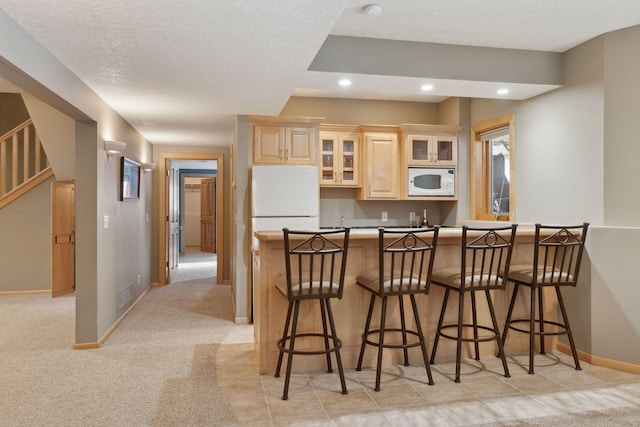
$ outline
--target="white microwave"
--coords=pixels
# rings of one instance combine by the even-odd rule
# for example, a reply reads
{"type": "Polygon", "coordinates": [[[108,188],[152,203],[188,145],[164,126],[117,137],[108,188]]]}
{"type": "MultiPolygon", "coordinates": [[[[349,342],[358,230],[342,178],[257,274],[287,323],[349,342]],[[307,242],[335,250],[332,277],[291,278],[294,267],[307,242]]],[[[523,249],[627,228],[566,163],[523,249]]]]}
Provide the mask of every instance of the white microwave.
{"type": "Polygon", "coordinates": [[[419,196],[423,197],[436,196],[455,196],[455,169],[451,168],[437,168],[415,167],[408,167],[408,187],[407,192],[408,196],[419,196]]]}

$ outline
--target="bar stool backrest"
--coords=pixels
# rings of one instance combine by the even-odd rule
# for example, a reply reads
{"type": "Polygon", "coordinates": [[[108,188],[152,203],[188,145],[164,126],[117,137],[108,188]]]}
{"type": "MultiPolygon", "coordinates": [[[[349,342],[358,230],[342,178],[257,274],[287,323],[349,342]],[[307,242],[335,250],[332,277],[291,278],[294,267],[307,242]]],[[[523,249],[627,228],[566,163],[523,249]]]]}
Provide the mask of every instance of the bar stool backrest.
{"type": "Polygon", "coordinates": [[[559,285],[576,286],[589,223],[585,223],[581,225],[569,226],[547,226],[536,223],[534,260],[533,265],[537,270],[537,274],[532,274],[533,285],[559,285]]]}
{"type": "Polygon", "coordinates": [[[284,228],[285,261],[286,265],[287,295],[289,301],[296,299],[315,299],[331,297],[341,298],[343,292],[350,228],[324,231],[295,231],[284,228]]]}
{"type": "Polygon", "coordinates": [[[412,229],[409,231],[405,230],[379,228],[379,295],[407,294],[419,292],[428,293],[431,280],[434,258],[439,230],[439,225],[431,228],[412,229]]]}
{"type": "Polygon", "coordinates": [[[464,280],[460,279],[460,288],[464,291],[499,289],[504,289],[511,259],[516,233],[517,223],[510,226],[491,228],[473,228],[466,226],[462,226],[462,240],[463,244],[460,275],[464,280]]]}

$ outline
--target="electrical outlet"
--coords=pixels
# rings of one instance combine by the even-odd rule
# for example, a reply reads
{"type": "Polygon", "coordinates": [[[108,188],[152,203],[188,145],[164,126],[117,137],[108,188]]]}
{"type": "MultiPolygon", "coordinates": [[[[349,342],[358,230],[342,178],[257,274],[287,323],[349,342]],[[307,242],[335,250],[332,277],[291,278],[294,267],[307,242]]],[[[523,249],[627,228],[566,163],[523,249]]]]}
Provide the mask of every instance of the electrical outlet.
{"type": "Polygon", "coordinates": [[[384,211],[382,213],[381,220],[384,222],[388,221],[388,212],[384,211]]]}

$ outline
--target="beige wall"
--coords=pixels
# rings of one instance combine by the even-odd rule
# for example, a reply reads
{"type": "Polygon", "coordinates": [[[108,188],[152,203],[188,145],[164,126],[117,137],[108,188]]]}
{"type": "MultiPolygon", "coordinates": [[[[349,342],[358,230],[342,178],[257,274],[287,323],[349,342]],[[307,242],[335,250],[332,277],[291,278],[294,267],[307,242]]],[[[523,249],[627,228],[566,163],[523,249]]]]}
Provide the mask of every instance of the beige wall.
{"type": "Polygon", "coordinates": [[[183,237],[183,245],[200,248],[200,228],[201,206],[201,190],[199,186],[202,178],[186,177],[184,181],[185,182],[184,201],[184,206],[185,210],[184,214],[183,237]],[[193,187],[188,187],[189,184],[196,185],[193,187]]]}
{"type": "Polygon", "coordinates": [[[37,187],[0,210],[0,264],[0,291],[18,291],[51,290],[51,242],[50,238],[51,226],[51,183],[55,180],[51,178],[37,187]]]}
{"type": "Polygon", "coordinates": [[[119,159],[106,157],[103,145],[103,139],[116,139],[127,143],[126,156],[139,161],[149,161],[151,157],[151,145],[134,129],[35,39],[0,9],[0,39],[13,41],[0,44],[0,76],[23,93],[48,106],[40,112],[45,121],[64,115],[69,118],[51,129],[68,131],[48,156],[56,164],[53,169],[72,171],[59,174],[66,179],[76,179],[76,343],[95,343],[100,340],[130,306],[150,286],[151,225],[145,221],[151,206],[151,179],[142,178],[141,197],[139,201],[126,203],[118,201],[119,159]],[[70,158],[77,159],[74,167],[58,168],[58,161],[70,158]],[[130,289],[129,298],[119,303],[119,296],[126,287],[130,289]],[[103,217],[109,215],[109,228],[104,228],[103,217]],[[48,113],[45,109],[56,109],[55,113],[48,113]]]}
{"type": "Polygon", "coordinates": [[[604,35],[604,117],[605,123],[604,136],[605,144],[603,153],[605,170],[604,181],[605,191],[604,196],[605,216],[605,225],[627,226],[640,227],[640,198],[637,190],[640,179],[640,169],[637,161],[640,157],[640,145],[638,141],[638,118],[640,114],[640,84],[638,84],[638,70],[640,70],[640,26],[629,28],[604,35]]]}
{"type": "Polygon", "coordinates": [[[602,42],[598,38],[565,53],[565,84],[562,88],[525,101],[506,101],[482,99],[471,99],[471,125],[506,114],[515,113],[515,146],[514,153],[516,168],[515,184],[516,188],[516,204],[515,221],[522,223],[546,222],[569,223],[586,221],[595,224],[603,224],[603,161],[603,129],[602,42]]]}
{"type": "Polygon", "coordinates": [[[640,154],[637,138],[637,118],[640,114],[640,88],[637,84],[637,70],[640,65],[640,26],[605,34],[565,53],[565,85],[560,89],[523,102],[504,102],[488,100],[472,100],[471,122],[475,123],[507,113],[516,112],[516,222],[578,223],[584,221],[591,222],[586,256],[577,288],[563,290],[578,349],[597,357],[640,365],[640,354],[630,342],[640,342],[640,296],[634,265],[640,257],[638,229],[640,222],[640,198],[636,197],[639,174],[635,160],[640,154]]]}
{"type": "MultiPolygon", "coordinates": [[[[346,124],[358,125],[365,124],[398,125],[404,123],[416,123],[439,124],[439,105],[434,103],[370,100],[292,97],[281,112],[281,116],[323,117],[323,123],[346,124]]],[[[409,213],[414,211],[419,217],[426,208],[431,222],[438,225],[452,210],[456,203],[446,202],[403,201],[359,201],[355,199],[356,194],[354,189],[322,188],[320,195],[320,226],[335,226],[340,224],[341,217],[345,218],[344,225],[374,225],[380,222],[382,211],[388,212],[389,225],[408,225],[409,213]]],[[[454,218],[450,224],[456,223],[454,218]]]]}
{"type": "Polygon", "coordinates": [[[22,96],[18,93],[0,93],[0,136],[5,134],[13,129],[18,125],[29,119],[29,114],[22,99],[22,96]]]}
{"type": "Polygon", "coordinates": [[[290,116],[323,117],[323,123],[344,124],[372,124],[395,125],[403,123],[438,123],[438,104],[432,103],[347,99],[321,98],[291,97],[281,112],[279,116],[290,116]]]}
{"type": "Polygon", "coordinates": [[[252,260],[250,248],[250,220],[249,179],[249,166],[252,152],[251,148],[252,134],[249,120],[247,116],[237,116],[235,131],[235,140],[231,148],[234,161],[232,167],[231,175],[233,180],[232,201],[233,208],[232,217],[233,241],[233,260],[232,283],[234,298],[236,323],[248,323],[252,318],[252,304],[253,290],[251,286],[252,260]]]}

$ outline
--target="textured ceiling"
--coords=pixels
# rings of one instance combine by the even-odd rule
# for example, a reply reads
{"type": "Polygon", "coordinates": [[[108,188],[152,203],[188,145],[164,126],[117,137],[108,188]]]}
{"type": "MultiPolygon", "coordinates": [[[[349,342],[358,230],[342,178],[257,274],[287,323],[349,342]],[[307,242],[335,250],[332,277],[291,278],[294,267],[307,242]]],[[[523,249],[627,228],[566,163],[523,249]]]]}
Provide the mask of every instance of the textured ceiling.
{"type": "MultiPolygon", "coordinates": [[[[414,93],[417,82],[408,77],[361,75],[362,84],[351,92],[337,89],[335,73],[306,71],[329,34],[422,42],[561,52],[608,31],[640,24],[640,0],[380,0],[384,13],[378,17],[365,16],[360,9],[368,1],[344,0],[192,0],[185,2],[170,0],[73,0],[57,1],[27,0],[0,0],[0,6],[145,136],[152,143],[229,145],[234,116],[238,114],[278,114],[291,95],[326,96],[432,101],[436,102],[449,96],[480,96],[481,82],[437,80],[438,89],[428,96],[414,93]]],[[[550,89],[523,85],[524,98],[550,89]]]]}

